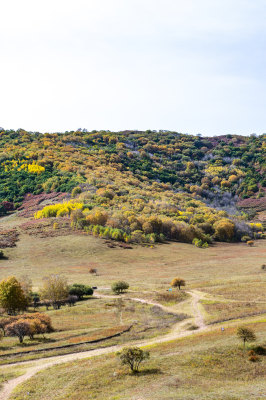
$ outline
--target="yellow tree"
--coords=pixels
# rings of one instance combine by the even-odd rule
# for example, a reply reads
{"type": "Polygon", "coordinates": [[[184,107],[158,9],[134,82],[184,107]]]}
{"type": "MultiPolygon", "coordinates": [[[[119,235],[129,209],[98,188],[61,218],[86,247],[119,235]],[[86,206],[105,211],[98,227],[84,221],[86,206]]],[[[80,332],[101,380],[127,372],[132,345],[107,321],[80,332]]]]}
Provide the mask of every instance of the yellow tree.
{"type": "Polygon", "coordinates": [[[179,277],[175,278],[174,278],[171,283],[171,286],[174,287],[178,287],[180,291],[181,287],[181,286],[185,286],[186,284],[185,280],[181,278],[177,278],[179,277]]]}
{"type": "Polygon", "coordinates": [[[0,283],[0,304],[2,307],[8,314],[13,315],[18,311],[25,310],[28,303],[27,298],[21,285],[17,279],[13,276],[3,279],[0,283]]]}

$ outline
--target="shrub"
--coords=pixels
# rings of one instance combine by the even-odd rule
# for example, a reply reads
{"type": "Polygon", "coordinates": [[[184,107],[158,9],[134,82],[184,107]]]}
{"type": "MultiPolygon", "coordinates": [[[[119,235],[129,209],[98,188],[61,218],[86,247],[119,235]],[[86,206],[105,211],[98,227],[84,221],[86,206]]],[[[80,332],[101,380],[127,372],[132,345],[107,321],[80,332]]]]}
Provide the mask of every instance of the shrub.
{"type": "Polygon", "coordinates": [[[111,287],[113,292],[116,294],[120,294],[125,292],[129,287],[129,284],[127,282],[123,281],[117,281],[119,282],[114,282],[111,287]]]}
{"type": "Polygon", "coordinates": [[[74,283],[69,289],[69,295],[72,295],[77,296],[78,299],[81,300],[83,299],[83,296],[88,295],[92,295],[93,293],[93,289],[89,286],[82,284],[74,283]]]}
{"type": "Polygon", "coordinates": [[[25,314],[15,317],[10,318],[3,322],[1,328],[5,331],[7,336],[17,336],[21,344],[25,336],[29,336],[32,340],[35,334],[42,334],[46,333],[53,332],[53,328],[51,324],[51,319],[47,315],[39,313],[32,314],[25,314]]]}
{"type": "Polygon", "coordinates": [[[73,189],[71,193],[71,197],[73,198],[75,197],[82,192],[81,188],[78,186],[74,188],[73,189]]]}
{"type": "Polygon", "coordinates": [[[253,350],[255,354],[260,355],[266,355],[266,347],[261,345],[258,345],[254,347],[253,350]]]}
{"type": "Polygon", "coordinates": [[[259,361],[259,357],[256,355],[250,355],[249,358],[250,363],[251,362],[255,362],[259,361]]]}
{"type": "Polygon", "coordinates": [[[248,236],[244,236],[241,238],[241,242],[247,242],[251,240],[252,239],[248,236]]]}
{"type": "Polygon", "coordinates": [[[97,275],[97,269],[95,268],[90,268],[89,271],[89,273],[93,275],[93,274],[96,275],[97,275]]]}
{"type": "Polygon", "coordinates": [[[150,355],[148,351],[144,351],[141,349],[137,347],[132,347],[130,348],[125,348],[121,351],[123,352],[118,352],[117,355],[120,359],[122,365],[128,365],[133,373],[137,373],[139,371],[139,367],[142,362],[150,357],[150,355]]]}
{"type": "Polygon", "coordinates": [[[208,244],[207,242],[203,242],[201,239],[195,238],[194,238],[192,242],[196,247],[203,248],[208,248],[208,244]]]}
{"type": "Polygon", "coordinates": [[[83,204],[78,202],[70,201],[67,202],[59,203],[52,205],[45,206],[42,210],[37,211],[34,215],[34,218],[37,219],[55,217],[60,217],[66,215],[70,215],[72,211],[78,209],[82,210],[83,206],[83,204]]]}
{"type": "Polygon", "coordinates": [[[234,223],[231,221],[227,219],[223,219],[214,223],[215,234],[215,238],[220,241],[228,241],[228,242],[232,241],[232,240],[234,236],[234,223]]]}
{"type": "Polygon", "coordinates": [[[248,246],[252,247],[253,245],[254,247],[254,241],[250,240],[246,242],[248,246]]]}

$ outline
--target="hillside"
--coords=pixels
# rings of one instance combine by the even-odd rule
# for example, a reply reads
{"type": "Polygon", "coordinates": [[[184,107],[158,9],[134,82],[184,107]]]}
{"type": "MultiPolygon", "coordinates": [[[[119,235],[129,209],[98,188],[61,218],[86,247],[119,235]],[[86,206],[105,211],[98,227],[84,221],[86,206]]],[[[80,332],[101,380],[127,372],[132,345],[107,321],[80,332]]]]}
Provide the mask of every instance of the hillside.
{"type": "Polygon", "coordinates": [[[265,389],[265,277],[265,253],[264,138],[232,136],[203,138],[169,132],[73,132],[49,134],[31,133],[20,130],[1,132],[0,169],[1,178],[0,195],[1,204],[0,233],[0,274],[2,286],[8,280],[17,278],[18,286],[28,295],[27,302],[13,315],[1,307],[0,397],[4,399],[25,399],[44,400],[52,398],[78,400],[90,398],[101,399],[195,399],[229,400],[244,398],[262,399],[265,389]],[[150,360],[146,360],[138,374],[130,373],[127,367],[121,364],[115,352],[135,345],[150,351],[150,360]],[[60,278],[67,287],[55,302],[49,293],[43,291],[47,280],[60,278]],[[237,334],[239,327],[251,329],[257,339],[244,347],[237,334]],[[94,287],[94,293],[81,299],[71,293],[72,287],[78,284],[94,287]],[[121,280],[129,285],[127,292],[119,295],[112,292],[113,284],[121,280]],[[11,328],[21,324],[29,328],[21,342],[11,328]],[[181,290],[171,286],[174,277],[179,277],[185,282],[181,290]],[[49,331],[39,324],[40,320],[51,321],[53,329],[49,331]]]}
{"type": "Polygon", "coordinates": [[[62,218],[70,216],[72,228],[86,231],[100,237],[127,242],[146,242],[151,243],[167,239],[191,243],[205,247],[214,240],[223,241],[240,241],[263,237],[263,227],[259,222],[249,225],[248,220],[256,215],[256,210],[244,207],[247,201],[253,199],[263,205],[258,210],[264,212],[265,198],[265,136],[257,136],[246,137],[234,135],[215,137],[205,137],[186,135],[175,132],[163,131],[129,131],[119,132],[78,130],[64,133],[44,134],[33,132],[0,130],[0,215],[12,213],[16,209],[24,216],[34,216],[39,220],[31,223],[47,224],[43,219],[50,218],[54,229],[62,229],[62,218]]]}

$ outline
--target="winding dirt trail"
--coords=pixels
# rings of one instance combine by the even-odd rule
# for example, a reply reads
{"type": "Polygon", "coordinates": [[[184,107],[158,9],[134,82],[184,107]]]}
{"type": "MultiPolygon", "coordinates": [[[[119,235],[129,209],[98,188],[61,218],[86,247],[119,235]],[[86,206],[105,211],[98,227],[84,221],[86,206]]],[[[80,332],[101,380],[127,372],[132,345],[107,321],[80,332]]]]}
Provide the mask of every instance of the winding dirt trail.
{"type": "MultiPolygon", "coordinates": [[[[26,373],[7,382],[0,393],[0,400],[7,400],[14,389],[20,384],[31,378],[33,376],[38,372],[57,364],[98,356],[115,352],[120,350],[127,345],[125,344],[121,345],[116,345],[104,348],[86,351],[81,353],[75,353],[47,358],[39,359],[35,361],[26,361],[13,364],[8,364],[7,367],[28,366],[26,373]]],[[[198,307],[198,302],[201,296],[191,291],[190,294],[190,300],[195,320],[195,322],[199,328],[197,331],[186,331],[182,330],[184,323],[187,323],[187,320],[176,323],[171,331],[167,334],[163,336],[145,340],[146,341],[136,341],[128,343],[132,345],[145,346],[162,343],[171,340],[195,334],[198,331],[207,328],[204,322],[200,311],[198,307]]],[[[166,312],[169,312],[173,314],[181,314],[171,308],[152,301],[139,298],[129,297],[124,297],[124,299],[138,302],[159,307],[166,312]]],[[[103,298],[117,299],[117,296],[97,294],[94,297],[103,298]]]]}
{"type": "MultiPolygon", "coordinates": [[[[207,326],[204,321],[199,302],[203,297],[198,291],[187,291],[191,296],[189,300],[191,309],[193,314],[192,318],[176,323],[171,331],[167,334],[163,336],[141,341],[136,341],[121,345],[116,345],[103,348],[86,351],[79,353],[75,353],[47,358],[42,358],[35,361],[26,361],[13,364],[8,364],[7,367],[15,367],[19,366],[27,368],[25,374],[11,380],[4,384],[2,391],[0,393],[0,400],[7,400],[16,387],[29,379],[37,373],[42,370],[58,364],[79,360],[112,353],[120,350],[127,345],[135,345],[143,347],[155,344],[158,344],[197,334],[199,332],[211,330],[214,326],[207,326]],[[188,322],[193,320],[198,329],[196,330],[185,330],[185,326],[188,322]]],[[[138,298],[126,297],[126,299],[160,307],[162,309],[173,314],[180,314],[180,312],[175,311],[169,307],[167,307],[155,302],[138,298]]],[[[100,294],[96,297],[103,298],[117,298],[116,296],[100,295],[100,294]]]]}

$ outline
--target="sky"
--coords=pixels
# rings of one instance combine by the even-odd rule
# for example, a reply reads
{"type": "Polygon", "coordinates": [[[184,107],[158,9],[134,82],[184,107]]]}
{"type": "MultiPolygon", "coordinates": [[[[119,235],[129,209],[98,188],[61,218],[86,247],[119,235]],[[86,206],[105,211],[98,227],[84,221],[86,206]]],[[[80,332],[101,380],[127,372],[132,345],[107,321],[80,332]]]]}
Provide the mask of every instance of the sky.
{"type": "Polygon", "coordinates": [[[265,133],[266,126],[266,0],[44,0],[12,0],[0,2],[0,126],[6,129],[22,129],[44,132],[63,132],[80,128],[117,131],[129,129],[144,130],[173,130],[178,132],[207,135],[265,133]]]}

